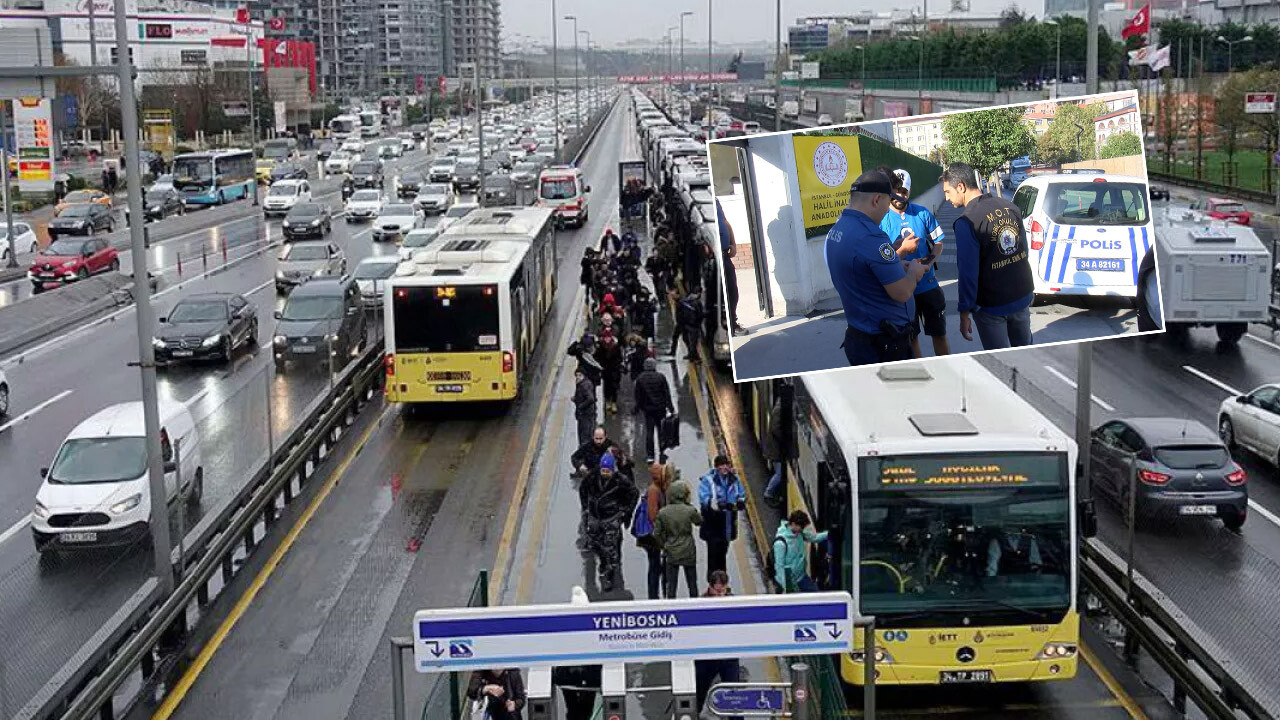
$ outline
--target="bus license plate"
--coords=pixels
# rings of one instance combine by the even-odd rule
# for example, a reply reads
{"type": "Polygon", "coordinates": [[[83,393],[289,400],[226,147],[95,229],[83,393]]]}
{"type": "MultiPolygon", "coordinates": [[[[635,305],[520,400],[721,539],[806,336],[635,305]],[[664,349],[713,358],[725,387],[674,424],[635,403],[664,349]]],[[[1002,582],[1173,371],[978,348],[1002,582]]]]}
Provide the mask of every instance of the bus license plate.
{"type": "Polygon", "coordinates": [[[1125,261],[1121,259],[1089,258],[1077,258],[1077,271],[1092,271],[1125,272],[1125,261]]]}
{"type": "Polygon", "coordinates": [[[940,684],[946,684],[975,683],[987,683],[992,682],[992,671],[988,669],[982,669],[978,670],[940,671],[940,684]]]}
{"type": "Polygon", "coordinates": [[[59,537],[62,541],[72,543],[81,543],[96,542],[98,539],[98,534],[95,532],[69,532],[60,534],[59,537]]]}
{"type": "Polygon", "coordinates": [[[1217,515],[1217,509],[1215,505],[1185,505],[1178,508],[1181,515],[1217,515]]]}
{"type": "Polygon", "coordinates": [[[449,384],[445,385],[436,385],[436,393],[460,393],[464,392],[464,386],[460,384],[449,384]]]}

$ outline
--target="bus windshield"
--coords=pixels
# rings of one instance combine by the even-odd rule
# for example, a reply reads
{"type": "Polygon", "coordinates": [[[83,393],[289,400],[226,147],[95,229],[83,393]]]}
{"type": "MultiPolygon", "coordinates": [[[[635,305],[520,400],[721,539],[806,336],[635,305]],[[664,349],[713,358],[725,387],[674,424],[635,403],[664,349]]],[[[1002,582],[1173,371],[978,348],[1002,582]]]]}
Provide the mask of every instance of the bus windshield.
{"type": "Polygon", "coordinates": [[[207,188],[213,184],[213,161],[207,157],[179,157],[174,159],[173,164],[174,186],[179,189],[190,188],[207,188]]]}
{"type": "Polygon", "coordinates": [[[393,302],[395,352],[472,352],[498,349],[499,335],[499,303],[495,285],[479,286],[427,287],[402,287],[395,290],[393,302]]]}
{"type": "Polygon", "coordinates": [[[939,622],[938,615],[955,613],[974,620],[986,618],[1010,624],[1057,621],[1071,602],[1070,561],[1072,549],[1069,520],[1071,504],[1065,455],[1054,453],[985,453],[981,454],[867,457],[860,460],[858,521],[860,544],[859,572],[862,612],[890,619],[920,617],[922,622],[939,622]]]}

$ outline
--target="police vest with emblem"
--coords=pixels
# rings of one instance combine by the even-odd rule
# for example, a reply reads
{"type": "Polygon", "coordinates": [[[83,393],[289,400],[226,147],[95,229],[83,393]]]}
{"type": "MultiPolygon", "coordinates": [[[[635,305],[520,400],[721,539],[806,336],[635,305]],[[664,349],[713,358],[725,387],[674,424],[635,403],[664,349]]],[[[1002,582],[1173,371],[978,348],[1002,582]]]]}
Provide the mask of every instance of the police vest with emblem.
{"type": "Polygon", "coordinates": [[[961,216],[971,222],[979,247],[979,271],[977,287],[977,303],[979,307],[996,307],[1014,302],[1033,292],[1034,285],[1022,215],[1010,202],[984,193],[967,205],[961,216]]]}

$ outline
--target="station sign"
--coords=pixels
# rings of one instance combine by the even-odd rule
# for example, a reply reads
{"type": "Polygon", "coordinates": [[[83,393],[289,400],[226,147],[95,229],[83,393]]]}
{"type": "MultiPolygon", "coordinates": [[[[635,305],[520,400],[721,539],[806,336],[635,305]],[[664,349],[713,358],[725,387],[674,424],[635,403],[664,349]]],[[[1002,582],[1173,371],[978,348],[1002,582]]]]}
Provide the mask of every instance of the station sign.
{"type": "Polygon", "coordinates": [[[592,664],[684,660],[838,654],[851,651],[855,615],[850,594],[842,592],[595,603],[584,605],[561,604],[505,607],[426,609],[416,612],[413,627],[415,666],[420,673],[447,672],[496,667],[592,664]]]}
{"type": "Polygon", "coordinates": [[[785,712],[786,688],[777,684],[726,683],[712,686],[708,692],[707,704],[712,713],[718,716],[730,715],[737,716],[775,717],[780,716],[785,712]]]}

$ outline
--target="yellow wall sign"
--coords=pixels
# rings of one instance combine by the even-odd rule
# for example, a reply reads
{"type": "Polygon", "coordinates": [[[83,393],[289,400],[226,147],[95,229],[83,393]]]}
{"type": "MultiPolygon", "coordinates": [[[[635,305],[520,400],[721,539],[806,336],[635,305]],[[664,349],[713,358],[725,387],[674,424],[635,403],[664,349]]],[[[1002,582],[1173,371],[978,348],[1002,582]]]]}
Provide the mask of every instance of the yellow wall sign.
{"type": "Polygon", "coordinates": [[[828,137],[792,136],[804,224],[807,237],[821,234],[834,224],[848,203],[849,186],[862,172],[858,140],[857,136],[832,136],[828,137]]]}

